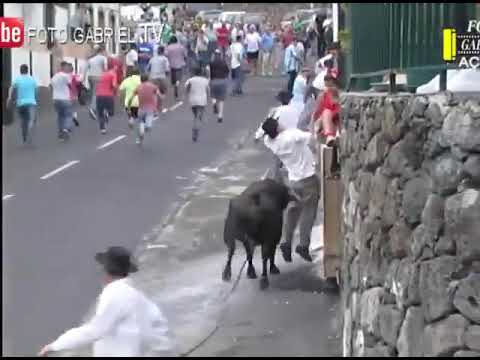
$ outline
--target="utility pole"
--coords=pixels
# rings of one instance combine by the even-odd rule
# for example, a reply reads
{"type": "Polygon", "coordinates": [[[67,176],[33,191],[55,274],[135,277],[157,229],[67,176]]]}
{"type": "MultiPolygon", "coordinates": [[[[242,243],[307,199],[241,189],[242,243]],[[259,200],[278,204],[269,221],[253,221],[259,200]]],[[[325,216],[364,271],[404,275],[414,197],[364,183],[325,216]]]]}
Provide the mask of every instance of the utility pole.
{"type": "Polygon", "coordinates": [[[333,36],[333,41],[338,41],[339,23],[339,4],[337,3],[332,3],[332,16],[333,36]]]}

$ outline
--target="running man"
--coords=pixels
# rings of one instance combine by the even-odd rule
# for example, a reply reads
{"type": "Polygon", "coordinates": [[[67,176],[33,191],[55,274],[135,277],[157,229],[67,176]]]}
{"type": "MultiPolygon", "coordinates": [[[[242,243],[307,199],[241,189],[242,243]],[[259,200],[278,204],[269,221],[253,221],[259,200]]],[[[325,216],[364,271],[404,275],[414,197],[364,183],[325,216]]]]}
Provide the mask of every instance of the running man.
{"type": "Polygon", "coordinates": [[[94,55],[89,59],[85,68],[85,71],[88,72],[88,79],[89,87],[91,94],[91,101],[89,109],[89,113],[94,120],[98,119],[95,111],[96,107],[96,90],[97,84],[104,71],[106,71],[108,67],[108,63],[107,58],[104,54],[103,48],[98,44],[94,46],[94,55]]]}
{"type": "Polygon", "coordinates": [[[118,85],[116,72],[114,68],[114,64],[110,62],[108,65],[108,71],[105,71],[101,76],[97,84],[96,91],[96,96],[97,116],[99,116],[99,121],[100,129],[102,134],[107,134],[106,125],[108,122],[110,116],[113,116],[114,112],[114,99],[115,95],[118,85]]]}
{"type": "Polygon", "coordinates": [[[140,145],[143,144],[144,136],[145,132],[150,131],[152,127],[154,118],[158,108],[158,99],[162,100],[164,96],[154,84],[148,80],[148,74],[141,74],[141,83],[135,90],[132,97],[129,99],[127,108],[131,109],[135,96],[138,96],[138,137],[136,143],[140,145]]]}
{"type": "Polygon", "coordinates": [[[199,133],[199,123],[203,121],[203,117],[205,108],[207,104],[209,93],[209,83],[208,79],[203,76],[203,72],[202,68],[196,68],[194,71],[194,76],[187,80],[186,85],[186,93],[188,96],[190,104],[192,108],[193,116],[192,139],[193,142],[197,142],[199,133]]]}
{"type": "Polygon", "coordinates": [[[60,71],[55,74],[51,80],[52,96],[55,110],[57,113],[58,135],[59,140],[64,141],[68,139],[71,132],[72,109],[72,105],[70,92],[71,86],[71,78],[69,72],[69,68],[70,64],[68,62],[62,61],[60,65],[60,71]]]}
{"type": "Polygon", "coordinates": [[[133,95],[135,91],[141,83],[141,79],[139,73],[138,67],[134,67],[129,70],[129,75],[121,84],[119,88],[121,92],[125,91],[125,101],[124,99],[125,109],[129,119],[128,124],[131,130],[134,126],[138,119],[138,111],[139,103],[138,96],[134,96],[133,95]],[[130,102],[133,96],[133,102],[130,105],[130,102]]]}
{"type": "Polygon", "coordinates": [[[20,66],[20,75],[16,78],[14,80],[10,89],[7,101],[8,105],[15,97],[17,111],[21,121],[22,140],[24,145],[32,142],[32,136],[31,131],[36,122],[37,110],[38,88],[37,82],[29,73],[29,69],[28,65],[24,64],[20,66]]]}
{"type": "Polygon", "coordinates": [[[222,124],[223,120],[224,102],[226,97],[227,91],[227,86],[229,73],[229,69],[227,64],[222,54],[222,50],[216,48],[215,52],[214,59],[210,64],[210,78],[211,94],[214,114],[218,115],[218,122],[222,124]]]}
{"type": "Polygon", "coordinates": [[[178,89],[182,76],[183,69],[186,65],[187,51],[185,47],[179,43],[176,36],[172,36],[170,40],[170,44],[166,47],[166,55],[169,61],[170,66],[171,70],[171,83],[174,88],[175,101],[177,101],[179,97],[178,89]]]}
{"type": "Polygon", "coordinates": [[[72,120],[74,124],[78,127],[79,127],[78,116],[78,114],[76,110],[78,109],[78,98],[81,84],[81,80],[80,76],[74,73],[74,69],[73,65],[69,62],[68,68],[68,72],[70,75],[70,80],[71,84],[70,89],[70,94],[72,105],[72,120]]]}
{"type": "MultiPolygon", "coordinates": [[[[152,82],[158,87],[163,94],[167,95],[167,82],[166,78],[170,72],[170,63],[168,59],[165,55],[165,49],[163,45],[160,45],[157,50],[157,55],[150,59],[147,69],[149,73],[149,77],[152,82]]],[[[159,108],[159,112],[161,112],[161,108],[159,108]]],[[[158,103],[161,105],[161,102],[158,103]]]]}

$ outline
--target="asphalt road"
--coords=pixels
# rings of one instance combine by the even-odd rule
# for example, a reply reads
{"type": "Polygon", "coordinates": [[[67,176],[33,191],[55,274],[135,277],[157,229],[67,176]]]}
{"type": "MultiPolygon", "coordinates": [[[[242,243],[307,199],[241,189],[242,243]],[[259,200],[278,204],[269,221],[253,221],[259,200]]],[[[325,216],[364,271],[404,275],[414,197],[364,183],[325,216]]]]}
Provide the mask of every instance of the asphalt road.
{"type": "Polygon", "coordinates": [[[143,237],[159,224],[193,177],[193,171],[206,166],[221,156],[246,129],[254,129],[264,117],[267,109],[275,104],[273,96],[284,82],[277,79],[249,79],[246,84],[246,96],[227,99],[224,124],[216,123],[210,105],[206,113],[208,120],[201,131],[198,143],[191,143],[192,114],[187,104],[178,105],[155,123],[153,131],[147,135],[143,148],[136,146],[133,134],[129,133],[125,117],[117,106],[117,115],[111,119],[108,135],[101,135],[95,122],[88,117],[84,108],[80,113],[81,125],[68,143],[59,143],[56,139],[55,117],[50,105],[43,106],[33,148],[20,146],[18,123],[3,130],[3,175],[2,179],[3,233],[3,312],[2,323],[4,356],[31,356],[67,329],[79,323],[101,288],[101,270],[93,260],[94,254],[112,245],[122,245],[134,250],[141,242],[143,237]]]}

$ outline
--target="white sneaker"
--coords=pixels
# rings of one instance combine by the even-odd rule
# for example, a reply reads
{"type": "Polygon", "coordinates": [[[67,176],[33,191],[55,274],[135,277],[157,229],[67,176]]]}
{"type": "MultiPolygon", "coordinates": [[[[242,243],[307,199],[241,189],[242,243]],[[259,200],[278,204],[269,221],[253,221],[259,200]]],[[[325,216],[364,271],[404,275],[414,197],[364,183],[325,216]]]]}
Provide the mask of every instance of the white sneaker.
{"type": "Polygon", "coordinates": [[[106,129],[102,129],[101,132],[101,134],[106,134],[107,132],[107,130],[106,129]]]}

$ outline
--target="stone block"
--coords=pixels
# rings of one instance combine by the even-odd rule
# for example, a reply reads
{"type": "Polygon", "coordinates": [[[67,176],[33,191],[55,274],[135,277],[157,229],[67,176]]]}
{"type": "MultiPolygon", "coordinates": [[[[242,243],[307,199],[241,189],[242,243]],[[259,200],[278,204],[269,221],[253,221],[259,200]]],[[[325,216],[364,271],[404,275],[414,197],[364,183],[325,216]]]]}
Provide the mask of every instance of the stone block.
{"type": "Polygon", "coordinates": [[[463,150],[475,152],[480,152],[480,123],[472,118],[471,114],[461,109],[457,108],[451,111],[447,116],[443,124],[442,131],[450,146],[457,145],[463,150]]]}
{"type": "Polygon", "coordinates": [[[361,299],[361,327],[364,332],[375,337],[379,338],[381,337],[379,317],[380,317],[380,307],[384,293],[384,289],[380,287],[376,287],[368,290],[363,293],[361,299]]]}
{"type": "Polygon", "coordinates": [[[407,256],[409,251],[410,240],[412,232],[410,228],[403,219],[399,219],[394,225],[391,229],[389,233],[389,241],[392,257],[400,259],[407,256]]]}
{"type": "Polygon", "coordinates": [[[395,306],[391,305],[382,305],[380,309],[380,331],[383,339],[386,343],[392,347],[395,347],[396,345],[398,334],[403,318],[402,312],[398,310],[395,306]]]}
{"type": "Polygon", "coordinates": [[[429,357],[446,356],[451,355],[456,351],[462,349],[464,345],[463,336],[468,325],[468,321],[465,318],[458,314],[454,314],[445,319],[429,325],[427,325],[424,331],[424,356],[429,357]]]}
{"type": "Polygon", "coordinates": [[[437,160],[433,167],[432,175],[433,185],[433,190],[437,193],[442,195],[446,195],[455,193],[460,182],[462,178],[462,164],[458,161],[447,155],[448,156],[444,156],[437,160]]]}
{"type": "Polygon", "coordinates": [[[477,324],[480,324],[480,274],[476,273],[472,273],[466,278],[460,281],[454,296],[453,303],[456,309],[460,311],[463,315],[471,321],[477,324]]]}
{"type": "Polygon", "coordinates": [[[403,258],[400,262],[393,284],[392,292],[396,298],[397,307],[402,311],[411,305],[415,305],[420,303],[419,283],[420,268],[418,263],[413,263],[411,258],[403,258]]]}
{"type": "Polygon", "coordinates": [[[442,257],[427,261],[421,263],[420,270],[420,285],[419,289],[422,306],[425,316],[426,322],[432,322],[444,316],[453,311],[453,295],[449,290],[449,285],[453,275],[459,266],[458,260],[454,257],[450,256],[442,256],[442,257]]]}
{"type": "Polygon", "coordinates": [[[478,154],[471,154],[463,165],[463,171],[470,176],[472,180],[476,183],[480,184],[480,155],[478,154]]]}
{"type": "Polygon", "coordinates": [[[411,224],[415,224],[420,221],[422,212],[429,194],[430,188],[430,184],[428,180],[424,177],[417,177],[410,180],[406,183],[403,195],[402,207],[407,221],[411,224]]]}
{"type": "Polygon", "coordinates": [[[387,152],[387,145],[383,138],[380,134],[376,134],[368,144],[367,148],[366,153],[365,165],[367,170],[372,171],[382,163],[387,152]]]}
{"type": "Polygon", "coordinates": [[[454,240],[455,242],[457,253],[462,260],[480,260],[480,243],[479,239],[480,229],[480,191],[473,189],[468,189],[463,192],[452,196],[447,199],[445,205],[445,235],[454,240]]]}
{"type": "Polygon", "coordinates": [[[467,330],[464,336],[465,343],[468,348],[475,351],[480,351],[480,326],[476,325],[471,325],[467,330]]]}
{"type": "Polygon", "coordinates": [[[400,357],[419,357],[423,356],[423,333],[425,324],[424,323],[424,316],[421,307],[415,306],[411,306],[407,311],[402,325],[400,331],[397,343],[398,355],[400,357]]]}

